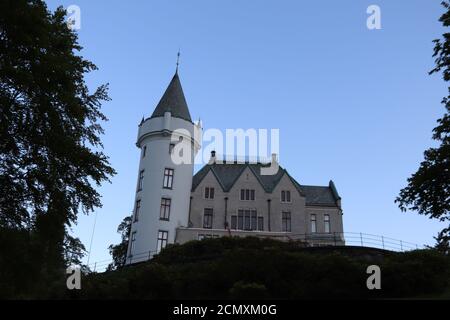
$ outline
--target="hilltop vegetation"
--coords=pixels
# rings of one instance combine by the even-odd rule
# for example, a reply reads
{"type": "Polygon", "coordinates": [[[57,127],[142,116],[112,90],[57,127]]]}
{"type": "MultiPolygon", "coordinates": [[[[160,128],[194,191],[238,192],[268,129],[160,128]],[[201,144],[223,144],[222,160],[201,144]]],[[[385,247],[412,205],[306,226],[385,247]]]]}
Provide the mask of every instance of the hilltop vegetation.
{"type": "Polygon", "coordinates": [[[285,243],[273,240],[253,238],[224,238],[188,242],[182,245],[170,245],[151,261],[99,274],[88,274],[82,278],[82,291],[61,291],[64,298],[89,299],[238,299],[272,298],[277,299],[341,298],[403,298],[438,295],[448,289],[450,274],[450,258],[434,250],[419,250],[403,253],[397,253],[367,248],[348,247],[304,248],[295,243],[285,243]],[[366,272],[367,266],[373,264],[379,265],[381,269],[381,290],[367,290],[366,281],[369,276],[366,272]]]}

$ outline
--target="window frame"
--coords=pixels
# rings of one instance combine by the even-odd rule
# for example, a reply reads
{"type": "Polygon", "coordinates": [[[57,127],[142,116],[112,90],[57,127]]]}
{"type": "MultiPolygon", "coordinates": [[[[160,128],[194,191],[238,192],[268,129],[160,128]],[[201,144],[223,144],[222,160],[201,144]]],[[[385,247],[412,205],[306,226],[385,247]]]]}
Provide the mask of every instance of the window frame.
{"type": "Polygon", "coordinates": [[[137,232],[136,230],[131,233],[130,244],[130,249],[129,256],[132,256],[132,254],[135,248],[136,236],[137,232]]]}
{"type": "Polygon", "coordinates": [[[205,187],[204,190],[204,194],[203,192],[204,199],[211,200],[213,200],[215,195],[215,191],[214,189],[216,188],[212,187],[205,187]]]}
{"type": "Polygon", "coordinates": [[[176,171],[172,168],[164,168],[163,183],[163,188],[166,189],[173,189],[174,173],[176,171]]]}
{"type": "Polygon", "coordinates": [[[171,198],[167,197],[163,197],[161,198],[160,207],[160,215],[159,219],[162,221],[170,221],[171,202],[171,198]]]}
{"type": "Polygon", "coordinates": [[[202,222],[203,229],[212,229],[213,227],[213,222],[214,212],[213,208],[204,208],[203,213],[203,224],[202,222]],[[205,222],[209,222],[208,226],[205,222]],[[208,217],[208,221],[206,219],[206,217],[208,217]]]}
{"type": "Polygon", "coordinates": [[[291,211],[285,210],[286,211],[282,211],[282,232],[292,232],[292,215],[291,211]]]}
{"type": "Polygon", "coordinates": [[[167,246],[168,242],[168,239],[169,231],[165,230],[158,230],[157,241],[157,245],[156,252],[158,253],[167,246]]]}
{"type": "Polygon", "coordinates": [[[141,199],[138,199],[136,200],[135,209],[133,222],[137,222],[139,221],[139,217],[141,205],[141,199]]]}
{"type": "Polygon", "coordinates": [[[291,191],[289,190],[281,190],[281,192],[280,199],[282,203],[291,203],[292,201],[291,195],[291,191]]]}
{"type": "Polygon", "coordinates": [[[310,223],[311,233],[317,233],[317,215],[315,214],[310,214],[310,223]]]}
{"type": "Polygon", "coordinates": [[[331,223],[330,214],[324,214],[324,233],[331,233],[331,223]],[[328,227],[328,231],[327,229],[328,227]]]}
{"type": "Polygon", "coordinates": [[[250,189],[242,188],[244,189],[240,189],[240,200],[243,201],[255,201],[256,195],[256,193],[255,189],[250,189]]]}
{"type": "Polygon", "coordinates": [[[137,190],[138,192],[142,190],[143,190],[143,182],[145,173],[145,169],[143,169],[139,171],[138,183],[137,190]]]}

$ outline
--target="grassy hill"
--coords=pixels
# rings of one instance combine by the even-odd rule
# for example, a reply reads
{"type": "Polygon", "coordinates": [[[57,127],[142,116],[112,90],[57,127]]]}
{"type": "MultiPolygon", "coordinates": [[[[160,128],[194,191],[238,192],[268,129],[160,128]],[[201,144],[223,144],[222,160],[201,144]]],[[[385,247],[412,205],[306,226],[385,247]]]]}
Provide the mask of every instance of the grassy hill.
{"type": "Polygon", "coordinates": [[[356,247],[336,247],[306,248],[296,243],[285,243],[268,239],[223,237],[223,238],[192,241],[182,245],[170,245],[151,261],[99,274],[90,274],[82,277],[82,291],[60,291],[64,298],[85,299],[251,299],[265,298],[272,299],[357,298],[403,298],[444,296],[450,283],[450,258],[432,250],[419,250],[403,253],[396,253],[377,249],[356,247]],[[368,290],[366,286],[367,276],[366,267],[373,264],[379,265],[381,269],[381,290],[368,290]]]}

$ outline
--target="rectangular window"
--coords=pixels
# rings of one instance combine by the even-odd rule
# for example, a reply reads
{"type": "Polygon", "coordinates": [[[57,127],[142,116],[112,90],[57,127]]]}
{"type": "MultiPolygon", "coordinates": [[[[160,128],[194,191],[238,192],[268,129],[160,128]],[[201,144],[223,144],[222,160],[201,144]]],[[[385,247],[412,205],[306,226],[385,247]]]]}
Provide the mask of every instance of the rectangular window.
{"type": "Polygon", "coordinates": [[[171,199],[167,198],[163,198],[161,199],[160,214],[160,220],[164,220],[169,221],[170,217],[170,211],[171,203],[171,199]]]}
{"type": "Polygon", "coordinates": [[[213,209],[211,208],[205,208],[204,211],[203,228],[210,229],[212,228],[213,220],[213,209]]]}
{"type": "Polygon", "coordinates": [[[138,191],[142,190],[143,186],[144,172],[144,170],[141,170],[139,174],[138,185],[138,191]]]}
{"type": "Polygon", "coordinates": [[[205,199],[214,199],[214,188],[210,187],[205,187],[205,194],[204,192],[205,199]]]}
{"type": "Polygon", "coordinates": [[[253,189],[241,189],[240,198],[240,200],[255,200],[255,190],[253,189]]]}
{"type": "Polygon", "coordinates": [[[264,220],[262,216],[259,216],[258,219],[258,229],[256,230],[260,231],[264,231],[264,220]]]}
{"type": "Polygon", "coordinates": [[[135,213],[134,218],[134,222],[137,222],[139,219],[140,208],[141,204],[141,200],[137,200],[136,202],[135,213]]]}
{"type": "Polygon", "coordinates": [[[331,232],[330,229],[330,218],[329,214],[325,214],[324,217],[324,231],[325,233],[329,233],[331,232]]]}
{"type": "Polygon", "coordinates": [[[147,146],[144,146],[142,152],[142,157],[143,159],[146,155],[147,150],[147,146]]]}
{"type": "Polygon", "coordinates": [[[169,154],[172,154],[175,146],[176,145],[172,143],[170,144],[169,145],[169,154]]]}
{"type": "Polygon", "coordinates": [[[311,233],[316,233],[317,231],[316,219],[316,215],[315,214],[311,214],[311,233]]]}
{"type": "Polygon", "coordinates": [[[238,228],[239,230],[243,230],[244,229],[243,225],[245,224],[243,224],[244,218],[244,212],[243,210],[239,210],[238,213],[238,228]]]}
{"type": "Polygon", "coordinates": [[[236,230],[243,230],[254,231],[258,230],[262,231],[264,227],[263,226],[263,217],[258,217],[256,210],[252,209],[239,209],[237,217],[236,215],[231,216],[231,229],[236,230]]]}
{"type": "Polygon", "coordinates": [[[291,213],[287,211],[283,211],[285,212],[282,212],[282,231],[285,232],[291,232],[291,213]]]}
{"type": "Polygon", "coordinates": [[[231,228],[232,230],[236,230],[237,228],[237,217],[238,216],[235,215],[231,216],[231,228]]]}
{"type": "Polygon", "coordinates": [[[252,210],[251,213],[251,230],[257,230],[257,214],[255,210],[252,210]]]}
{"type": "Polygon", "coordinates": [[[157,253],[158,253],[164,248],[167,246],[168,238],[168,231],[164,231],[160,230],[158,231],[157,248],[157,253]]]}
{"type": "Polygon", "coordinates": [[[281,202],[287,202],[287,203],[291,202],[291,194],[289,190],[282,190],[281,193],[281,202]]]}
{"type": "Polygon", "coordinates": [[[173,183],[174,169],[166,168],[165,167],[164,173],[163,188],[172,189],[173,185],[173,183]]]}
{"type": "Polygon", "coordinates": [[[129,255],[131,256],[134,251],[135,247],[136,235],[136,231],[133,231],[131,237],[131,242],[129,255]]]}
{"type": "Polygon", "coordinates": [[[244,213],[244,230],[251,230],[251,221],[250,210],[245,210],[244,213]]]}

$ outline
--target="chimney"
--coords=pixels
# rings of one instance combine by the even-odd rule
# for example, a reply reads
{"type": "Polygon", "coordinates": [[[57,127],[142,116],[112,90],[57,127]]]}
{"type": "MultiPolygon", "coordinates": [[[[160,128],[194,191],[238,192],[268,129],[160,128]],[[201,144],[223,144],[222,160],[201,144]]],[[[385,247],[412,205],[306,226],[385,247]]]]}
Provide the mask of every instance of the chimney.
{"type": "Polygon", "coordinates": [[[211,164],[209,165],[216,163],[216,151],[214,150],[212,151],[211,152],[211,156],[209,161],[208,164],[211,164]]]}

